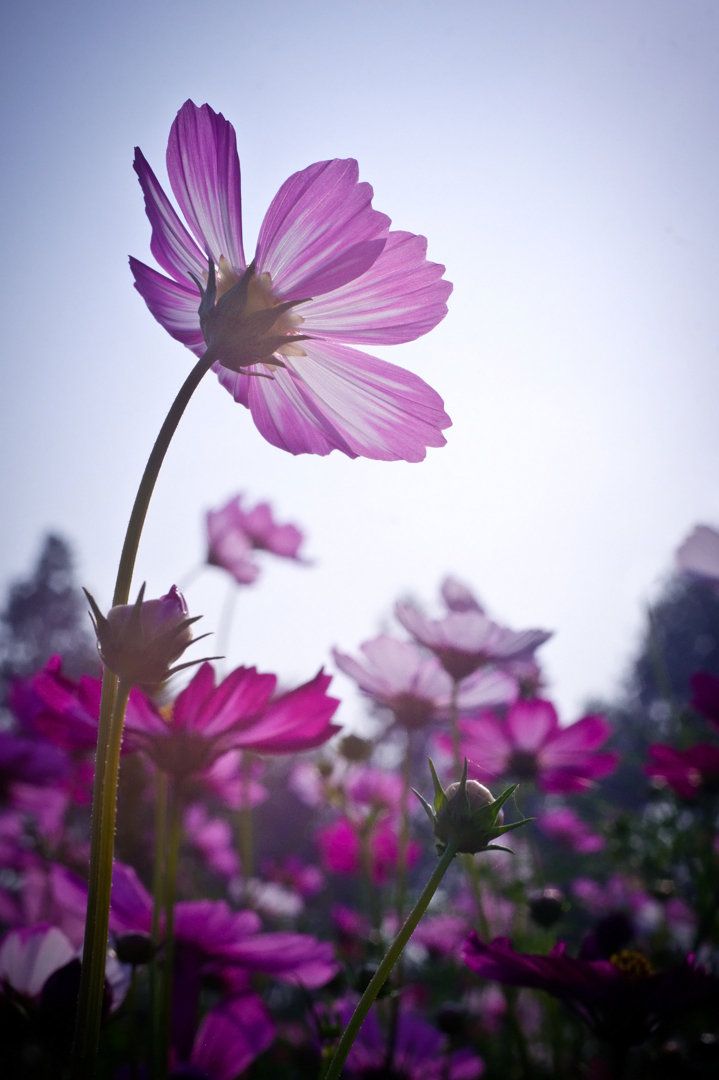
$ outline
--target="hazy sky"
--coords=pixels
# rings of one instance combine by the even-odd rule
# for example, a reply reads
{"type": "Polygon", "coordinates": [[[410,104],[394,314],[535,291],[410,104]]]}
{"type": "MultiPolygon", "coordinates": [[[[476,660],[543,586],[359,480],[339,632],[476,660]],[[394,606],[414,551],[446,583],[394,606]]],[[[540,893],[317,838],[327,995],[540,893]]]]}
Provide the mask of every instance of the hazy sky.
{"type": "MultiPolygon", "coordinates": [[[[542,652],[553,691],[567,720],[589,695],[611,694],[635,643],[644,608],[656,595],[680,540],[696,521],[719,522],[717,120],[719,100],[719,4],[691,0],[525,0],[221,3],[29,3],[7,13],[2,48],[4,364],[1,588],[31,570],[43,531],[59,530],[75,544],[80,581],[109,604],[124,526],[147,453],[193,358],[152,319],[130,281],[128,254],[150,262],[149,231],[131,161],[137,143],[162,179],[168,127],[184,100],[207,101],[235,124],[242,165],[246,247],[250,252],[267,203],[288,174],[327,157],[353,156],[395,227],[427,235],[430,259],[444,263],[455,287],[446,321],[420,342],[375,352],[418,373],[441,393],[453,421],[446,445],[415,465],[290,456],[264,442],[248,415],[209,375],[193,400],[161,476],[135,576],[155,595],[182,578],[204,557],[202,513],[240,490],[306,529],[312,569],[267,562],[260,584],[240,596],[228,663],[255,663],[291,682],[311,677],[335,644],[349,652],[390,622],[393,600],[408,593],[433,604],[442,575],[454,572],[473,586],[493,614],[512,627],[553,627],[557,636],[542,652]]],[[[227,585],[219,571],[206,570],[186,589],[192,610],[216,629],[227,585]]]]}

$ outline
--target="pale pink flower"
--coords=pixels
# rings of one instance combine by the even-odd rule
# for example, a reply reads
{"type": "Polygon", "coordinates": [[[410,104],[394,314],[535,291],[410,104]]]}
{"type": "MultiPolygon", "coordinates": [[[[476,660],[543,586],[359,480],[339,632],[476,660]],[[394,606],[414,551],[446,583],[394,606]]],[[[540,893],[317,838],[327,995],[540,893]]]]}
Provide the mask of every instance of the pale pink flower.
{"type": "Polygon", "coordinates": [[[30,998],[38,997],[47,979],[56,971],[63,967],[75,957],[76,949],[60,928],[44,924],[40,924],[31,927],[11,929],[0,944],[0,988],[4,984],[13,988],[17,993],[30,998]]]}
{"type": "Polygon", "coordinates": [[[569,807],[557,807],[543,811],[537,818],[537,826],[546,835],[578,853],[594,853],[604,849],[606,842],[604,837],[592,831],[588,825],[569,807]]]}
{"type": "Polygon", "coordinates": [[[293,524],[278,524],[273,517],[271,508],[266,501],[246,510],[242,504],[242,495],[238,494],[222,507],[208,512],[206,518],[208,545],[207,563],[227,570],[239,584],[252,584],[261,571],[253,556],[254,551],[266,551],[278,556],[302,562],[299,551],[303,538],[302,532],[293,524]]]}
{"type": "Polygon", "coordinates": [[[676,553],[677,564],[680,570],[695,577],[705,579],[719,585],[719,531],[707,525],[697,525],[679,547],[676,553]]]}
{"type": "Polygon", "coordinates": [[[516,632],[499,625],[477,608],[452,609],[441,619],[429,618],[413,605],[401,602],[396,605],[397,618],[407,631],[420,643],[432,651],[453,679],[461,680],[485,665],[501,666],[511,671],[512,662],[525,662],[533,658],[535,650],[551,636],[551,632],[535,629],[516,632]]]}
{"type": "Polygon", "coordinates": [[[199,356],[208,352],[220,382],[238,402],[249,408],[259,430],[271,443],[290,452],[325,454],[336,448],[351,457],[420,461],[429,447],[446,443],[441,431],[451,424],[438,394],[416,376],[347,345],[390,345],[413,340],[432,329],[444,316],[451,285],[442,279],[444,267],[425,260],[426,240],[408,232],[390,231],[390,219],[371,208],[372,187],[359,181],[355,160],[324,160],[290,176],[275,196],[261,225],[254,260],[246,262],[242,236],[240,170],[234,129],[221,114],[188,100],[180,110],[170,132],[166,166],[172,190],[190,230],[178,216],[139,149],[134,161],[152,228],[151,252],[168,277],[131,258],[135,284],[153,314],[169,333],[199,356]]]}

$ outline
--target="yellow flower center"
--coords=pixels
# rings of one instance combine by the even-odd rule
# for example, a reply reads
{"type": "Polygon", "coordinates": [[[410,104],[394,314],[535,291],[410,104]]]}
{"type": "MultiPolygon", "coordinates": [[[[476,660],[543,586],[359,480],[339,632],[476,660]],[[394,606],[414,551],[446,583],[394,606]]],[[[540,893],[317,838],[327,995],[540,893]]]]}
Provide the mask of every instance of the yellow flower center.
{"type": "Polygon", "coordinates": [[[610,962],[633,982],[646,978],[655,972],[649,960],[642,954],[634,950],[625,949],[610,956],[610,962]]]}

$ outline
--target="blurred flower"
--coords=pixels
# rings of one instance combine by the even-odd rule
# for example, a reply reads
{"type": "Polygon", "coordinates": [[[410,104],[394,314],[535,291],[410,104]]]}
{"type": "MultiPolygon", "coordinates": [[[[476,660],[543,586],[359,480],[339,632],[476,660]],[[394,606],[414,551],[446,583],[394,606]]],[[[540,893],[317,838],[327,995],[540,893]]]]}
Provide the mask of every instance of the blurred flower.
{"type": "Polygon", "coordinates": [[[207,564],[227,570],[239,584],[252,584],[260,574],[260,568],[252,557],[255,550],[267,551],[281,557],[302,561],[299,550],[303,537],[301,531],[292,524],[280,525],[274,521],[269,503],[260,503],[251,509],[242,509],[242,495],[237,495],[222,507],[208,512],[206,516],[208,543],[207,564]]]}
{"type": "Polygon", "coordinates": [[[654,744],[649,747],[648,752],[651,760],[644,767],[645,774],[664,780],[680,798],[691,800],[697,799],[702,793],[719,791],[719,746],[706,743],[699,743],[685,750],[680,750],[665,744],[654,744]]]}
{"type": "Polygon", "coordinates": [[[186,808],[183,819],[184,835],[201,855],[207,866],[223,878],[230,880],[240,872],[240,864],[231,827],[228,821],[222,818],[211,817],[202,804],[194,804],[186,808]]]}
{"type": "Polygon", "coordinates": [[[470,774],[488,782],[504,777],[534,782],[545,791],[555,793],[586,790],[596,780],[612,773],[619,758],[614,752],[596,753],[609,736],[610,726],[606,719],[598,715],[588,716],[561,728],[556,711],[550,702],[538,699],[529,701],[521,700],[512,705],[504,718],[490,713],[460,720],[462,753],[470,760],[470,774]]]}
{"type": "Polygon", "coordinates": [[[128,685],[138,687],[149,692],[155,691],[174,673],[201,661],[192,661],[178,665],[171,666],[193,642],[190,626],[202,616],[189,617],[186,601],[175,585],[160,599],[144,601],[144,583],[135,603],[114,606],[105,617],[92,596],[85,590],[85,594],[91,606],[99,653],[104,664],[128,685]]]}
{"type": "Polygon", "coordinates": [[[680,1011],[719,999],[719,983],[695,964],[692,956],[680,965],[656,974],[642,955],[624,950],[608,961],[576,959],[566,955],[564,945],[560,943],[546,956],[516,953],[508,938],[498,938],[487,945],[473,931],[465,944],[462,957],[469,967],[481,976],[508,985],[541,989],[562,1001],[587,1024],[596,1036],[618,1047],[627,1047],[647,1040],[663,1019],[680,1011]]]}
{"type": "Polygon", "coordinates": [[[182,778],[204,772],[230,750],[240,749],[269,754],[284,754],[315,747],[327,741],[339,728],[329,723],[340,702],[325,693],[332,679],[321,671],[312,681],[272,699],[277,676],[258,673],[255,668],[238,668],[216,686],[214,669],[205,662],[186,688],[178,695],[167,716],[147,698],[138,696],[130,701],[126,719],[126,732],[133,745],[146,753],[162,771],[182,778]]]}
{"type": "Polygon", "coordinates": [[[715,727],[719,728],[719,679],[709,673],[701,671],[693,674],[690,681],[692,693],[690,704],[693,708],[712,723],[715,727]]]}
{"type": "MultiPolygon", "coordinates": [[[[468,1049],[449,1051],[447,1037],[422,1018],[406,1011],[399,1012],[391,1068],[387,1064],[387,1044],[375,1012],[371,1011],[363,1023],[347,1059],[343,1074],[356,1080],[369,1080],[382,1076],[401,1077],[405,1080],[474,1080],[484,1074],[484,1064],[478,1056],[468,1049]]],[[[349,1005],[342,1009],[341,1022],[346,1025],[353,1010],[349,1005]]]]}
{"type": "Polygon", "coordinates": [[[152,230],[151,251],[169,278],[133,258],[130,263],[137,287],[152,313],[171,335],[201,356],[208,351],[221,384],[250,411],[259,430],[272,444],[293,453],[326,454],[336,448],[351,457],[419,461],[428,447],[445,445],[442,429],[450,425],[440,397],[417,376],[349,347],[345,343],[385,345],[415,340],[442,320],[452,285],[441,279],[445,267],[425,261],[426,240],[405,232],[389,232],[390,220],[371,208],[372,188],[358,181],[358,164],[352,160],[321,161],[290,177],[275,196],[261,226],[254,260],[246,264],[242,238],[240,171],[234,129],[221,114],[187,100],[171,127],[166,168],[172,189],[190,229],[185,228],[138,148],[134,160],[152,230]]]}
{"type": "Polygon", "coordinates": [[[76,954],[76,949],[59,927],[42,923],[30,927],[16,928],[9,931],[0,944],[0,995],[5,987],[9,987],[16,993],[29,998],[39,997],[44,985],[49,977],[72,960],[76,954]]]}
{"type": "Polygon", "coordinates": [[[546,835],[578,853],[584,854],[597,852],[604,849],[606,842],[604,837],[592,831],[586,823],[569,807],[557,807],[544,811],[536,817],[536,823],[539,829],[546,835]]]}
{"type": "Polygon", "coordinates": [[[396,605],[397,618],[407,631],[419,642],[432,651],[452,678],[457,681],[465,678],[481,667],[488,665],[500,666],[511,672],[513,662],[532,660],[535,650],[551,636],[551,632],[541,630],[511,631],[494,622],[478,608],[468,607],[451,610],[441,619],[430,619],[413,605],[401,602],[396,605]]]}
{"type": "MultiPolygon", "coordinates": [[[[399,726],[409,729],[421,728],[438,719],[447,719],[453,698],[453,681],[435,657],[427,655],[413,643],[399,641],[386,635],[381,635],[360,646],[362,658],[357,660],[337,649],[333,649],[333,657],[339,669],[355,680],[360,689],[380,705],[390,710],[399,726]]],[[[501,671],[478,671],[462,681],[456,695],[456,705],[460,711],[507,704],[517,698],[517,681],[501,671]]]]}
{"type": "Polygon", "coordinates": [[[719,585],[719,531],[707,525],[697,525],[679,547],[676,553],[677,564],[680,570],[694,577],[707,580],[719,585]]]}

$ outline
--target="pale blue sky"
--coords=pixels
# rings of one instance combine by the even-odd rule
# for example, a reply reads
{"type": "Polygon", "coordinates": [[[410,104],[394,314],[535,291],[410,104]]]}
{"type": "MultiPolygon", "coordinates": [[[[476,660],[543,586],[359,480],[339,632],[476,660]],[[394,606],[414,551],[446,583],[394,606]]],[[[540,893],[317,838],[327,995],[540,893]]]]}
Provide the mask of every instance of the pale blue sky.
{"type": "MultiPolygon", "coordinates": [[[[3,214],[5,329],[1,586],[30,570],[44,530],[61,530],[75,543],[81,581],[109,602],[124,524],[147,452],[192,357],[156,324],[131,286],[127,255],[149,261],[149,230],[131,163],[136,143],[162,178],[169,124],[187,97],[223,112],[238,129],[248,250],[270,199],[288,174],[322,158],[353,156],[395,226],[427,235],[430,258],[444,263],[455,288],[447,320],[420,342],[376,352],[419,373],[441,393],[454,422],[446,446],[418,465],[291,457],[262,441],[248,415],[209,377],[193,401],[160,480],[136,574],[156,595],[203,558],[202,512],[241,490],[306,528],[313,569],[268,564],[260,585],[241,596],[229,662],[256,663],[289,681],[307,678],[328,658],[332,643],[350,652],[387,622],[395,598],[409,593],[433,602],[441,576],[452,571],[471,583],[493,613],[509,625],[554,627],[557,636],[543,651],[549,679],[567,720],[588,695],[611,693],[632,648],[643,611],[671,565],[674,548],[696,521],[719,522],[717,391],[719,220],[716,210],[719,6],[697,0],[401,2],[215,3],[30,3],[8,15],[2,48],[3,214]]],[[[214,629],[225,591],[221,574],[208,570],[187,589],[191,607],[214,629]]]]}

